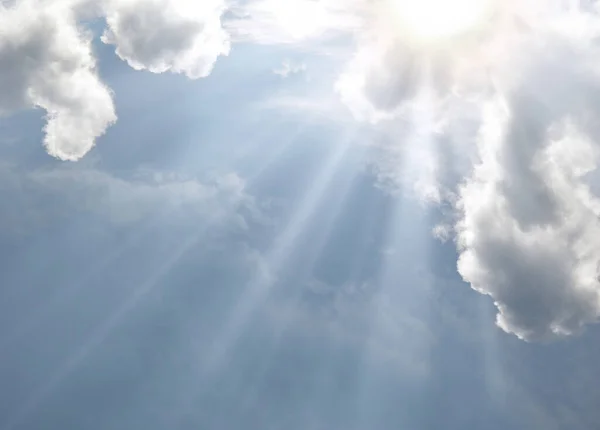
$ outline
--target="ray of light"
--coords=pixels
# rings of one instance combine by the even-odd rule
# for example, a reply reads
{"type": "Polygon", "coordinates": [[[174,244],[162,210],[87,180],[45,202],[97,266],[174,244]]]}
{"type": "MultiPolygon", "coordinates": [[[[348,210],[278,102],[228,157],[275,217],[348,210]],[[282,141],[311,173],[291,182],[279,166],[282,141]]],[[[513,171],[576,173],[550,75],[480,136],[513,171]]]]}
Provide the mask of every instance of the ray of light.
{"type": "MultiPolygon", "coordinates": [[[[164,211],[154,216],[152,220],[124,240],[119,246],[111,248],[110,252],[106,253],[97,260],[82,274],[77,279],[62,287],[57,291],[37,309],[30,313],[26,314],[24,323],[13,327],[11,331],[0,339],[0,355],[18,339],[30,333],[49,319],[57,310],[72,302],[79,293],[89,285],[92,280],[106,270],[136,244],[139,244],[142,239],[153,232],[164,218],[169,215],[164,211]]],[[[77,230],[73,230],[74,237],[79,234],[77,230]]]]}
{"type": "MultiPolygon", "coordinates": [[[[329,202],[332,208],[325,213],[319,213],[320,234],[306,246],[311,249],[307,250],[308,255],[305,261],[301,261],[300,267],[296,271],[302,274],[299,283],[286,300],[292,315],[296,312],[301,305],[300,300],[305,287],[303,281],[308,282],[313,274],[319,259],[331,235],[333,227],[342,216],[346,201],[356,179],[363,172],[354,170],[351,175],[344,175],[340,182],[333,181],[328,192],[324,193],[324,198],[333,194],[334,202],[329,202]]],[[[248,390],[243,403],[245,407],[249,406],[256,395],[272,365],[281,339],[295,322],[291,316],[283,321],[278,320],[274,330],[273,338],[268,351],[265,351],[264,358],[261,362],[260,368],[256,370],[253,386],[248,390]]],[[[318,402],[319,391],[315,388],[315,395],[308,399],[306,407],[307,411],[318,402]]],[[[329,367],[332,363],[325,361],[324,366],[329,367]]],[[[366,148],[362,147],[360,153],[364,154],[366,148]]],[[[350,140],[347,144],[353,144],[350,140]]],[[[321,372],[325,375],[329,372],[321,372]]],[[[324,206],[320,203],[319,207],[324,206]]],[[[359,154],[359,158],[363,157],[359,154]]]]}
{"type": "Polygon", "coordinates": [[[211,225],[207,225],[188,236],[178,246],[164,261],[160,266],[155,268],[145,282],[138,286],[133,291],[107,319],[99,326],[93,332],[89,337],[41,387],[15,412],[1,428],[3,430],[12,430],[24,422],[30,414],[34,412],[37,408],[56,388],[92,351],[100,346],[109,335],[139,303],[143,298],[153,290],[159,280],[166,275],[185,253],[189,251],[206,233],[211,225]]]}
{"type": "MultiPolygon", "coordinates": [[[[348,154],[353,133],[349,138],[345,138],[334,144],[315,179],[312,181],[313,187],[307,191],[286,227],[274,240],[265,259],[271,274],[277,274],[286,265],[299,242],[309,223],[315,216],[322,204],[323,199],[327,197],[335,187],[340,191],[335,198],[337,202],[333,211],[325,216],[325,223],[330,225],[335,219],[342,201],[350,186],[350,178],[346,178],[342,184],[334,181],[348,154]]],[[[259,275],[252,279],[236,302],[229,314],[229,318],[214,337],[214,341],[207,351],[199,352],[203,362],[199,369],[198,384],[217,374],[227,360],[228,354],[238,341],[246,325],[251,319],[258,308],[268,300],[273,286],[277,279],[273,277],[265,279],[259,275]]],[[[201,388],[190,386],[191,393],[182,397],[186,399],[172,415],[174,422],[189,413],[199,392],[208,389],[207,385],[201,388]]],[[[269,357],[277,350],[277,346],[287,326],[283,324],[276,328],[271,339],[271,348],[263,362],[269,364],[269,357]]],[[[326,234],[311,244],[311,256],[307,264],[311,267],[326,239],[326,234]]],[[[256,379],[258,385],[268,369],[262,366],[256,379]]],[[[300,290],[291,293],[291,301],[297,300],[300,290]]],[[[324,232],[330,228],[324,228],[324,232]]]]}
{"type": "Polygon", "coordinates": [[[502,408],[507,405],[508,388],[507,383],[509,379],[505,373],[502,363],[502,350],[498,344],[498,337],[501,333],[498,327],[492,323],[495,319],[495,311],[492,305],[484,297],[483,300],[479,300],[479,310],[478,314],[479,322],[479,334],[481,341],[479,344],[483,350],[484,372],[484,382],[487,393],[494,404],[498,407],[502,408]]]}
{"type": "MultiPolygon", "coordinates": [[[[381,412],[378,408],[386,407],[377,403],[377,395],[381,381],[376,375],[385,366],[394,366],[409,387],[412,377],[421,378],[427,371],[429,356],[429,345],[426,327],[430,312],[426,298],[429,279],[422,276],[422,269],[426,270],[429,259],[431,239],[426,219],[411,191],[396,197],[388,219],[386,243],[381,247],[387,254],[381,260],[378,279],[378,289],[370,307],[369,336],[366,342],[363,360],[364,364],[358,400],[358,419],[362,427],[371,427],[381,412]]],[[[428,95],[430,88],[425,82],[420,100],[411,122],[413,128],[403,144],[403,164],[398,166],[399,171],[408,170],[410,166],[423,166],[422,160],[416,159],[429,154],[433,147],[434,129],[428,95]]],[[[399,411],[403,416],[405,411],[399,411]]]]}
{"type": "MultiPolygon", "coordinates": [[[[292,252],[297,241],[307,223],[318,208],[320,199],[323,197],[345,154],[349,145],[339,143],[322,167],[320,172],[313,182],[313,187],[308,191],[283,232],[276,238],[267,255],[266,260],[270,272],[276,276],[278,272],[286,262],[292,252]]],[[[259,277],[253,280],[245,290],[232,311],[230,319],[220,332],[207,358],[206,368],[208,372],[217,365],[234,343],[242,328],[252,313],[268,295],[273,284],[273,279],[264,279],[259,277]]]]}
{"type": "MultiPolygon", "coordinates": [[[[307,128],[307,124],[297,124],[292,130],[285,133],[285,138],[279,138],[277,143],[273,145],[275,149],[269,149],[265,150],[263,147],[265,143],[270,143],[275,139],[264,139],[262,145],[254,145],[246,151],[246,154],[253,152],[262,153],[263,155],[260,160],[260,163],[253,165],[248,176],[248,182],[251,183],[261,176],[263,174],[271,167],[276,164],[286,151],[290,149],[294,145],[299,144],[300,138],[307,128]]],[[[269,135],[270,137],[281,136],[281,129],[275,128],[276,129],[271,129],[269,135]]]]}
{"type": "Polygon", "coordinates": [[[415,237],[415,231],[423,233],[423,229],[415,228],[415,215],[403,210],[404,203],[398,200],[390,215],[388,227],[388,242],[385,249],[393,250],[391,254],[384,258],[380,269],[379,288],[370,307],[369,333],[363,359],[364,364],[359,399],[359,421],[365,426],[372,422],[379,413],[377,409],[378,377],[374,376],[387,366],[397,367],[398,372],[408,374],[417,378],[423,374],[422,366],[427,366],[428,352],[427,339],[421,339],[421,321],[426,321],[428,312],[423,306],[423,298],[420,289],[425,287],[413,284],[424,281],[414,274],[416,268],[426,260],[426,251],[422,248],[426,238],[415,237]]]}

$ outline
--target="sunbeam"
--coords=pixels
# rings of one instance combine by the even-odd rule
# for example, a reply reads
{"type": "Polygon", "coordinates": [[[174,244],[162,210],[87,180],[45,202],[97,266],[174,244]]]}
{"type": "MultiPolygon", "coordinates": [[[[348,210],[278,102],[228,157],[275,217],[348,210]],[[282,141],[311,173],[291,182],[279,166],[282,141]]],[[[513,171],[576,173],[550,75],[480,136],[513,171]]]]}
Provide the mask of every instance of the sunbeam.
{"type": "MultiPolygon", "coordinates": [[[[376,370],[388,361],[393,361],[398,370],[405,395],[428,374],[431,342],[429,330],[430,312],[429,299],[431,284],[427,262],[431,260],[429,225],[422,199],[439,201],[441,197],[436,194],[438,169],[435,163],[435,142],[438,138],[436,121],[432,114],[434,100],[428,75],[423,75],[421,89],[410,112],[409,128],[404,134],[404,141],[397,143],[401,159],[397,169],[403,171],[408,181],[395,195],[389,197],[391,205],[385,219],[385,237],[379,245],[380,252],[379,265],[374,281],[376,287],[369,305],[367,334],[363,355],[363,367],[358,397],[358,419],[364,429],[377,418],[387,406],[376,404],[380,381],[376,370]]],[[[412,418],[409,411],[396,411],[404,415],[405,425],[410,425],[412,418]]]]}
{"type": "MultiPolygon", "coordinates": [[[[62,308],[73,301],[82,291],[90,287],[91,281],[110,269],[112,265],[134,247],[139,244],[141,240],[157,229],[158,225],[168,216],[168,212],[163,211],[145,224],[128,236],[121,245],[112,249],[93,262],[76,280],[71,281],[66,285],[61,286],[54,294],[36,309],[24,316],[25,322],[11,326],[11,331],[0,338],[0,354],[16,340],[26,335],[49,319],[62,308]]],[[[80,233],[73,231],[74,238],[80,233]]]]}
{"type": "Polygon", "coordinates": [[[597,119],[600,96],[600,0],[0,0],[0,430],[81,429],[351,430],[422,429],[600,429],[596,340],[600,315],[600,130],[597,119]]]}
{"type": "MultiPolygon", "coordinates": [[[[228,357],[253,319],[256,312],[264,306],[273,294],[272,289],[281,281],[277,278],[284,270],[304,234],[318,211],[323,205],[323,199],[334,192],[336,202],[326,224],[330,224],[334,221],[337,210],[349,188],[352,179],[345,173],[343,183],[334,180],[340,174],[339,170],[347,158],[353,133],[350,137],[331,144],[331,148],[324,148],[328,156],[321,166],[316,178],[311,182],[312,186],[300,201],[282,233],[275,239],[265,257],[266,268],[255,275],[241,292],[220,329],[215,331],[213,342],[198,355],[201,363],[197,379],[204,388],[190,387],[191,393],[181,397],[183,402],[172,415],[170,425],[174,425],[193,408],[194,402],[200,392],[210,389],[212,377],[216,376],[231,359],[228,357]]],[[[269,345],[263,352],[263,363],[259,368],[254,370],[256,387],[261,383],[262,375],[269,370],[269,365],[289,322],[281,321],[270,335],[269,345]]],[[[309,270],[323,245],[329,228],[323,228],[323,235],[317,240],[311,243],[311,255],[304,267],[309,270]]],[[[297,287],[296,291],[287,291],[285,301],[295,303],[300,292],[297,287]]],[[[245,406],[243,399],[240,408],[245,406]]],[[[246,389],[251,393],[252,387],[246,389]]]]}
{"type": "Polygon", "coordinates": [[[499,333],[491,322],[493,319],[492,305],[485,300],[479,300],[479,309],[481,345],[483,349],[485,386],[488,394],[495,406],[501,408],[506,406],[508,401],[509,385],[510,378],[507,376],[503,366],[503,352],[499,346],[499,333]]]}
{"type": "Polygon", "coordinates": [[[162,264],[154,269],[142,284],[133,288],[133,292],[128,295],[122,302],[117,309],[113,311],[107,319],[91,333],[87,339],[65,362],[29,399],[22,407],[17,410],[1,428],[5,430],[11,430],[22,424],[33,411],[44,401],[69,373],[73,371],[92,351],[100,346],[107,337],[154,287],[159,279],[167,275],[180,258],[197,244],[210,228],[210,224],[199,229],[195,233],[190,235],[178,245],[176,249],[172,250],[162,264]]]}
{"type": "MultiPolygon", "coordinates": [[[[323,196],[348,148],[346,144],[336,144],[329,157],[321,168],[320,172],[313,182],[313,187],[308,191],[282,233],[276,238],[265,258],[269,273],[276,277],[278,272],[286,262],[306,224],[317,208],[320,200],[323,196]]],[[[235,341],[243,326],[256,308],[268,295],[273,284],[273,278],[263,279],[259,278],[251,281],[244,291],[237,304],[231,312],[231,318],[220,331],[207,359],[206,366],[209,370],[217,365],[235,341]]]]}
{"type": "MultiPolygon", "coordinates": [[[[423,222],[423,214],[413,201],[395,198],[387,218],[385,239],[379,249],[388,251],[380,259],[380,265],[373,297],[369,304],[367,336],[363,353],[363,367],[358,395],[359,399],[358,419],[362,429],[375,420],[385,405],[378,405],[379,378],[377,369],[391,362],[398,369],[395,378],[399,378],[403,387],[404,395],[409,396],[410,389],[428,374],[430,338],[428,323],[429,308],[427,302],[429,279],[423,277],[424,270],[419,270],[419,266],[424,265],[428,258],[427,243],[431,242],[427,234],[428,228],[423,222]]],[[[397,413],[408,414],[408,409],[397,413]]]]}
{"type": "MultiPolygon", "coordinates": [[[[343,215],[343,210],[357,178],[363,173],[350,163],[353,168],[350,173],[343,171],[343,165],[338,168],[337,176],[342,176],[338,181],[333,177],[318,204],[320,216],[318,220],[318,228],[304,227],[306,239],[295,244],[296,249],[293,268],[286,268],[296,280],[291,288],[287,288],[278,295],[283,297],[272,299],[268,306],[278,307],[275,318],[275,324],[270,345],[265,352],[265,356],[253,379],[253,383],[245,397],[244,405],[249,406],[263,383],[266,375],[274,364],[275,356],[280,346],[281,338],[298,323],[293,316],[303,311],[301,301],[307,284],[311,282],[318,265],[335,226],[343,215]],[[306,256],[302,257],[297,255],[299,247],[306,256]]],[[[337,145],[349,145],[359,136],[352,134],[350,138],[337,145]]],[[[308,410],[311,403],[316,406],[319,393],[315,389],[315,394],[307,406],[308,410]]],[[[364,149],[354,156],[363,159],[364,149]]],[[[310,221],[315,222],[316,217],[313,213],[310,221]]],[[[267,316],[267,321],[272,317],[267,316]]]]}

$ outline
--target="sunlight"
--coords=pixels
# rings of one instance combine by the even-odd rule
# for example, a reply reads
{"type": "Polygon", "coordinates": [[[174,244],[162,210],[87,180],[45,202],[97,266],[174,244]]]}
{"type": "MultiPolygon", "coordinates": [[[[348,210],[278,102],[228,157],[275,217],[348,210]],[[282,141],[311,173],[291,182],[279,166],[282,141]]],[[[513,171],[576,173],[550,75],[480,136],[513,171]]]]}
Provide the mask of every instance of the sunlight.
{"type": "Polygon", "coordinates": [[[422,40],[428,41],[448,38],[471,30],[481,24],[490,7],[490,0],[390,0],[401,24],[411,34],[422,40]]]}
{"type": "MultiPolygon", "coordinates": [[[[214,223],[214,220],[191,234],[171,252],[162,264],[149,271],[149,275],[144,282],[132,289],[122,302],[102,323],[95,327],[87,338],[63,363],[48,379],[41,384],[4,425],[1,430],[10,430],[20,427],[26,419],[40,407],[46,399],[50,397],[68,375],[72,373],[92,352],[100,347],[114,330],[126,319],[129,314],[157,285],[159,280],[168,274],[180,259],[196,245],[214,223]]],[[[134,237],[134,242],[141,237],[134,237]]],[[[112,260],[109,256],[107,263],[112,260]]]]}
{"type": "Polygon", "coordinates": [[[221,364],[223,359],[237,341],[247,323],[257,309],[268,297],[276,279],[276,275],[286,262],[293,252],[297,243],[311,218],[316,214],[321,200],[325,195],[348,151],[349,146],[341,142],[331,153],[313,182],[313,186],[307,192],[285,229],[275,240],[265,259],[267,266],[265,270],[260,270],[255,278],[251,280],[243,295],[239,299],[231,313],[230,319],[220,331],[212,348],[206,360],[206,373],[212,372],[221,364]]]}
{"type": "MultiPolygon", "coordinates": [[[[284,229],[274,241],[265,257],[265,266],[258,269],[230,311],[226,322],[216,331],[213,343],[203,350],[202,364],[200,368],[200,380],[207,385],[211,376],[217,374],[227,362],[229,356],[243,336],[254,315],[269,298],[276,283],[279,272],[290,260],[310,222],[319,212],[324,198],[328,197],[333,186],[340,188],[340,200],[344,197],[350,183],[341,186],[335,180],[340,168],[347,160],[351,140],[340,139],[329,152],[311,186],[299,203],[298,209],[293,215],[284,229]]],[[[176,419],[189,413],[194,407],[195,395],[190,394],[173,415],[176,419]]],[[[287,327],[287,322],[277,326],[267,357],[272,357],[287,327]]],[[[273,362],[266,358],[263,366],[256,370],[255,377],[259,384],[273,362]]],[[[326,237],[315,243],[315,255],[322,247],[326,237]]],[[[246,407],[252,399],[246,398],[242,406],[246,407]]]]}
{"type": "MultiPolygon", "coordinates": [[[[333,231],[344,215],[344,211],[357,180],[364,172],[360,169],[352,168],[350,172],[344,172],[343,166],[334,167],[334,175],[327,185],[328,189],[324,193],[319,202],[320,212],[324,218],[319,227],[320,235],[310,231],[310,226],[303,227],[303,235],[315,236],[314,240],[310,240],[308,245],[295,243],[295,247],[310,248],[305,258],[298,258],[300,268],[297,272],[303,281],[292,290],[285,302],[285,307],[279,303],[276,315],[269,316],[276,321],[272,342],[260,369],[256,373],[256,381],[249,391],[244,400],[244,405],[249,406],[258,395],[258,390],[266,379],[269,372],[276,363],[277,354],[280,348],[281,340],[289,330],[298,330],[298,326],[304,325],[294,316],[300,312],[309,315],[308,311],[299,309],[302,295],[305,291],[305,284],[311,280],[324,253],[328,242],[332,239],[333,231]]],[[[317,387],[305,406],[308,415],[313,414],[323,402],[323,391],[321,382],[328,382],[323,378],[318,378],[317,387]]],[[[350,133],[348,138],[343,139],[337,144],[341,149],[350,145],[359,137],[357,133],[350,133]]],[[[356,155],[359,159],[363,159],[366,147],[361,147],[356,155]]],[[[329,370],[332,365],[331,360],[325,359],[321,365],[329,370]]]]}
{"type": "MultiPolygon", "coordinates": [[[[412,201],[408,198],[391,197],[386,208],[387,213],[382,227],[386,232],[379,246],[381,255],[373,288],[372,297],[367,306],[367,335],[362,353],[363,366],[359,379],[357,420],[360,428],[370,428],[374,420],[381,415],[382,406],[387,400],[381,394],[384,381],[381,377],[383,369],[393,369],[390,375],[400,382],[396,395],[410,392],[405,389],[415,382],[423,383],[425,376],[430,372],[432,343],[431,308],[429,299],[430,277],[426,274],[430,258],[430,240],[425,233],[428,228],[428,221],[417,201],[412,201]]],[[[403,163],[410,164],[409,154],[403,163]]]]}

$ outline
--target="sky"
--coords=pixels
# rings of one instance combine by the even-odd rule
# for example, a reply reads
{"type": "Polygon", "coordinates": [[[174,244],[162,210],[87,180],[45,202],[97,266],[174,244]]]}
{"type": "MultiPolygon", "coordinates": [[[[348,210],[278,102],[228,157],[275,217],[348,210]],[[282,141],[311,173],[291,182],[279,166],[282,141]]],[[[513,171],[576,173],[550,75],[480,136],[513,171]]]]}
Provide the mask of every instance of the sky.
{"type": "Polygon", "coordinates": [[[600,103],[600,2],[585,0],[0,0],[0,285],[0,430],[103,429],[330,430],[599,429],[600,289],[600,128],[597,122],[600,103]]]}

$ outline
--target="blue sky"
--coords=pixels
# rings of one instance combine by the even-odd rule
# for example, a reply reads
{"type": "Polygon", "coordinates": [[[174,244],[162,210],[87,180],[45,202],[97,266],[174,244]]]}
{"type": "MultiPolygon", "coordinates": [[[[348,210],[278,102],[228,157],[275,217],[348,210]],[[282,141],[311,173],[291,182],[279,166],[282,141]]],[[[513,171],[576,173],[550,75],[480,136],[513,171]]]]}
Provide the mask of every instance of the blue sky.
{"type": "Polygon", "coordinates": [[[0,4],[0,211],[0,429],[274,429],[304,430],[471,429],[592,429],[600,426],[597,361],[600,355],[598,262],[600,258],[596,97],[599,82],[596,39],[600,23],[596,2],[488,1],[483,9],[472,1],[348,0],[238,1],[138,0],[15,0],[0,4]]]}

